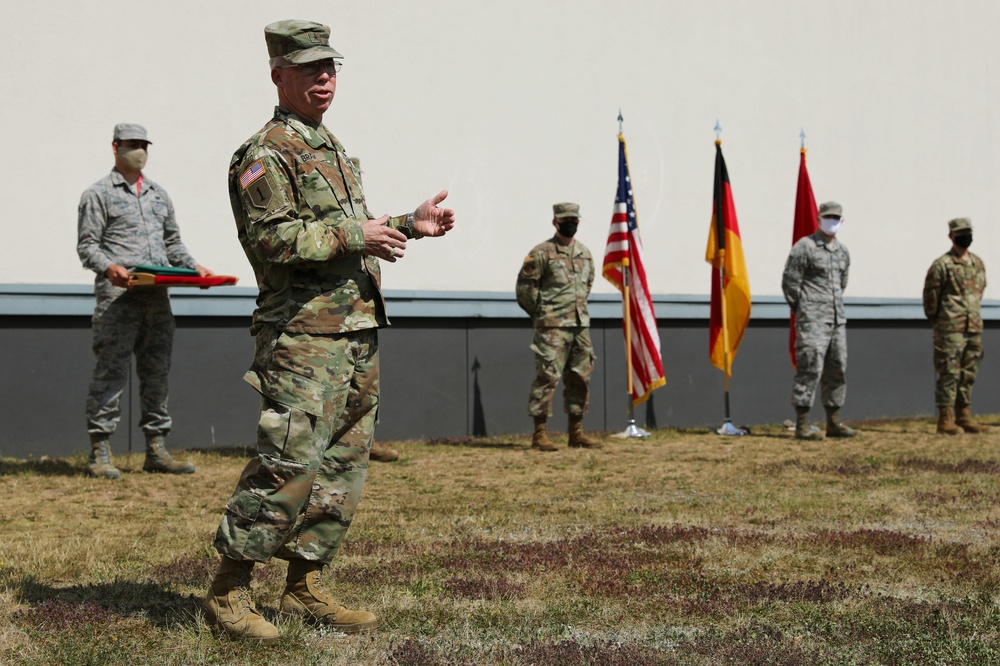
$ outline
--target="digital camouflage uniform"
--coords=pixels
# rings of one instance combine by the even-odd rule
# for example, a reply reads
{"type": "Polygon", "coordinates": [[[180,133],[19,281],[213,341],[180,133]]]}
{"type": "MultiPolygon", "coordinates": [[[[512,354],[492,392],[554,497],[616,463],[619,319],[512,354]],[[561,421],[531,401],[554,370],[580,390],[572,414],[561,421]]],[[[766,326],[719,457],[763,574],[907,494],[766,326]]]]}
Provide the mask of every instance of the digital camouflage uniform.
{"type": "Polygon", "coordinates": [[[986,285],[985,265],[977,255],[970,253],[968,262],[963,262],[953,249],[936,260],[927,272],[923,293],[923,303],[925,314],[932,323],[934,348],[934,364],[937,377],[935,399],[938,407],[967,406],[971,404],[972,390],[983,354],[982,338],[983,324],[981,313],[981,301],[986,285]]]}
{"type": "Polygon", "coordinates": [[[114,433],[121,416],[120,399],[127,381],[131,356],[135,354],[137,375],[140,383],[141,427],[147,436],[166,435],[171,427],[171,419],[167,411],[169,370],[175,325],[166,288],[125,289],[113,286],[105,274],[109,266],[117,264],[130,269],[139,264],[194,268],[196,263],[182,243],[171,200],[163,188],[146,177],[141,182],[141,189],[129,184],[116,168],[110,174],[87,189],[82,195],[78,210],[78,254],[84,267],[96,273],[95,286],[96,306],[93,318],[93,349],[96,361],[86,405],[87,430],[92,435],[109,435],[114,433]]]}
{"type": "Polygon", "coordinates": [[[799,409],[812,407],[817,383],[821,382],[822,404],[829,409],[838,409],[845,403],[847,355],[846,322],[843,294],[848,282],[850,258],[847,248],[835,238],[828,241],[818,232],[800,239],[793,247],[788,257],[783,274],[782,287],[785,299],[796,316],[796,372],[793,385],[792,404],[799,409]]]}
{"type": "MultiPolygon", "coordinates": [[[[224,557],[265,562],[273,556],[330,563],[350,525],[363,490],[378,409],[379,380],[377,327],[389,325],[381,292],[378,259],[364,255],[363,223],[370,218],[358,174],[338,140],[323,126],[315,127],[279,106],[273,119],[236,151],[230,163],[229,191],[240,242],[253,268],[260,291],[250,333],[256,336],[254,363],[244,377],[262,396],[257,442],[258,456],[247,464],[216,534],[215,547],[224,557]]],[[[405,216],[391,218],[388,225],[413,238],[412,224],[405,216]]]]}
{"type": "Polygon", "coordinates": [[[593,260],[588,249],[578,240],[565,247],[554,237],[534,247],[525,259],[517,280],[516,293],[518,305],[534,320],[535,334],[532,348],[536,362],[536,374],[530,392],[528,411],[532,417],[545,417],[551,415],[551,400],[561,377],[564,383],[564,406],[566,413],[572,416],[582,416],[587,410],[589,399],[589,386],[595,358],[589,330],[590,322],[587,306],[587,300],[594,278],[593,260]]]}

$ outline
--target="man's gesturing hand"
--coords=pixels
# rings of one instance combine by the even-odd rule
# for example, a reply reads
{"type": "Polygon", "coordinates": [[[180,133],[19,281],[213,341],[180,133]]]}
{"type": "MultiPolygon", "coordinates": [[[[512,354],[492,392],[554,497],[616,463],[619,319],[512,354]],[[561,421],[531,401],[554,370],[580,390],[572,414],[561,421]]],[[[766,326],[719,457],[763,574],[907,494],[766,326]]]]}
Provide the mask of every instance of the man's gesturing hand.
{"type": "Polygon", "coordinates": [[[381,218],[368,220],[362,224],[365,241],[365,254],[388,261],[393,262],[402,257],[406,246],[406,237],[400,232],[386,226],[389,216],[384,214],[381,218]]]}
{"type": "Polygon", "coordinates": [[[442,236],[455,225],[455,217],[453,209],[439,208],[437,204],[443,201],[448,195],[447,190],[443,190],[432,198],[422,203],[414,212],[414,228],[420,236],[442,236]]]}

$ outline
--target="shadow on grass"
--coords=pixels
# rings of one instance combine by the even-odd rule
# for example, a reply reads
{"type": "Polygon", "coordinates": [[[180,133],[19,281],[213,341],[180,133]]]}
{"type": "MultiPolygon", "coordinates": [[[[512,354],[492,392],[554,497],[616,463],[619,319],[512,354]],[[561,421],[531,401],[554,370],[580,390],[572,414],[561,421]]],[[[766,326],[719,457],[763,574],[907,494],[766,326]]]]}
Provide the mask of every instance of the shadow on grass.
{"type": "Polygon", "coordinates": [[[78,476],[86,474],[86,469],[82,466],[74,464],[65,459],[53,458],[20,460],[16,459],[5,458],[0,460],[0,476],[9,476],[27,474],[41,476],[78,476]]]}
{"type": "Polygon", "coordinates": [[[461,437],[454,438],[434,438],[426,440],[421,440],[426,444],[432,446],[447,446],[471,448],[493,449],[510,448],[527,448],[527,444],[508,441],[498,441],[479,438],[461,437]]]}
{"type": "Polygon", "coordinates": [[[173,591],[170,586],[157,583],[124,581],[64,587],[54,587],[29,577],[20,582],[19,599],[32,607],[18,612],[25,623],[42,628],[70,629],[96,621],[113,621],[141,615],[153,625],[162,628],[191,623],[200,613],[203,599],[190,595],[182,595],[173,591]]]}

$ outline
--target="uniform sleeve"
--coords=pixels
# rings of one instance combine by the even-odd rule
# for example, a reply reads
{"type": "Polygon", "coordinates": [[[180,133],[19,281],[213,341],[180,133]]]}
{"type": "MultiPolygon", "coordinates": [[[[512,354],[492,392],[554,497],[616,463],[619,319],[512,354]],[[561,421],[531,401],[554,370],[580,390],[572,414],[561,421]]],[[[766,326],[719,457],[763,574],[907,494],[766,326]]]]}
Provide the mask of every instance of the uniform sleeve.
{"type": "Polygon", "coordinates": [[[161,188],[160,193],[167,205],[167,214],[163,226],[163,239],[169,261],[171,266],[179,266],[193,269],[197,264],[181,240],[179,228],[176,221],[174,207],[172,201],[166,193],[161,188]]]}
{"type": "Polygon", "coordinates": [[[944,282],[945,276],[945,272],[943,267],[939,262],[935,262],[929,269],[925,278],[925,282],[923,292],[923,306],[925,315],[928,319],[933,321],[936,317],[940,308],[941,287],[944,282]]]}
{"type": "Polygon", "coordinates": [[[362,224],[365,220],[350,218],[337,219],[327,214],[322,220],[306,202],[296,180],[295,171],[288,165],[293,162],[287,159],[279,152],[265,149],[259,153],[246,157],[232,167],[230,174],[230,189],[242,209],[246,236],[256,255],[261,261],[280,264],[292,264],[328,261],[364,251],[365,245],[362,224]]]}
{"type": "Polygon", "coordinates": [[[786,261],[782,279],[782,289],[785,300],[793,311],[798,311],[801,286],[805,269],[805,254],[800,244],[796,244],[792,249],[786,261]]]}
{"type": "Polygon", "coordinates": [[[845,259],[845,264],[844,269],[841,274],[841,291],[845,291],[847,287],[848,283],[849,274],[850,268],[850,256],[849,252],[845,246],[842,247],[844,251],[845,259]]]}
{"type": "Polygon", "coordinates": [[[535,252],[531,252],[525,259],[517,278],[516,294],[518,305],[534,320],[538,310],[539,288],[543,266],[541,256],[535,252]]]}
{"type": "Polygon", "coordinates": [[[82,195],[78,208],[78,240],[77,251],[84,268],[91,270],[102,276],[114,262],[101,248],[101,243],[107,223],[107,215],[103,201],[96,191],[89,189],[82,195]]]}
{"type": "Polygon", "coordinates": [[[588,296],[592,288],[595,277],[595,268],[592,256],[588,254],[588,261],[590,265],[589,280],[588,278],[587,288],[588,296]]]}

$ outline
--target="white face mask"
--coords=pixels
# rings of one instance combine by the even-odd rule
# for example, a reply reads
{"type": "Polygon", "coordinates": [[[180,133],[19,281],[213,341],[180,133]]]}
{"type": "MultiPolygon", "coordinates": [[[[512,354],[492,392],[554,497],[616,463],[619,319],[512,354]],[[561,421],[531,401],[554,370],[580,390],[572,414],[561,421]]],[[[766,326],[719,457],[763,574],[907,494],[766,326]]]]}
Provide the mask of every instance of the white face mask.
{"type": "Polygon", "coordinates": [[[832,218],[824,217],[820,219],[820,228],[825,234],[833,236],[839,231],[843,223],[843,218],[832,218]]]}

